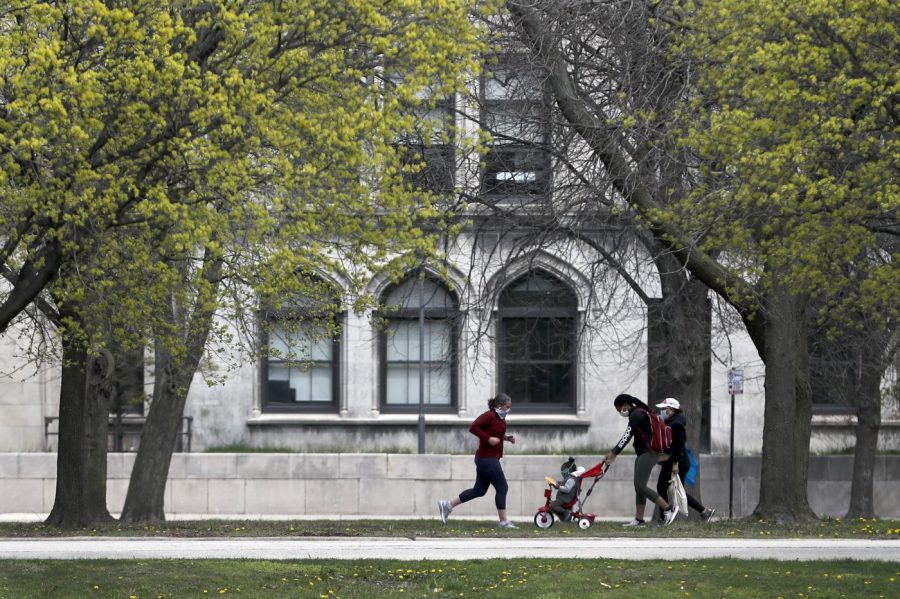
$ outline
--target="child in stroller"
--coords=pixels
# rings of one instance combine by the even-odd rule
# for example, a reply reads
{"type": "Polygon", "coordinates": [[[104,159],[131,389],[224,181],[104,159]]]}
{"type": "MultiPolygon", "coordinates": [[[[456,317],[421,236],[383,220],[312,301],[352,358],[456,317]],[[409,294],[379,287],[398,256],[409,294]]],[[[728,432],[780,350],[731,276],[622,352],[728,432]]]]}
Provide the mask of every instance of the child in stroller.
{"type": "MultiPolygon", "coordinates": [[[[539,508],[534,517],[535,525],[541,528],[550,528],[557,518],[561,521],[577,521],[580,528],[584,529],[589,528],[596,518],[596,514],[582,512],[583,504],[580,496],[582,480],[591,477],[601,478],[605,472],[602,462],[587,471],[582,467],[577,466],[573,457],[569,457],[567,461],[562,464],[560,471],[562,480],[558,482],[549,476],[544,478],[549,487],[544,492],[545,504],[539,508]],[[551,501],[553,488],[557,490],[556,497],[551,501]]],[[[585,496],[585,500],[589,496],[596,482],[596,479],[585,496]]]]}
{"type": "Polygon", "coordinates": [[[560,473],[562,480],[561,482],[555,482],[550,485],[557,489],[556,496],[550,504],[550,509],[560,521],[567,521],[571,519],[572,509],[576,504],[579,493],[581,480],[580,476],[586,469],[576,466],[574,457],[569,457],[569,459],[561,465],[560,473]]]}

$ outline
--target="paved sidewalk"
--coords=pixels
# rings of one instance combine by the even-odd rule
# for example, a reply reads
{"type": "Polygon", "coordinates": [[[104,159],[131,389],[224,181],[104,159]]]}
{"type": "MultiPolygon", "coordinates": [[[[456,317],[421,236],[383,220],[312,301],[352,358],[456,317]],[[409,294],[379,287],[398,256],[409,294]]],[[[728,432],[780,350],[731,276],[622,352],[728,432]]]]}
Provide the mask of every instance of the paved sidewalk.
{"type": "Polygon", "coordinates": [[[75,537],[50,539],[0,539],[0,559],[253,559],[274,560],[301,559],[349,559],[459,560],[505,558],[612,559],[697,559],[723,557],[746,559],[771,559],[792,561],[852,559],[900,562],[900,541],[855,539],[657,539],[614,538],[592,539],[475,538],[286,538],[196,539],[170,538],[75,537]]]}

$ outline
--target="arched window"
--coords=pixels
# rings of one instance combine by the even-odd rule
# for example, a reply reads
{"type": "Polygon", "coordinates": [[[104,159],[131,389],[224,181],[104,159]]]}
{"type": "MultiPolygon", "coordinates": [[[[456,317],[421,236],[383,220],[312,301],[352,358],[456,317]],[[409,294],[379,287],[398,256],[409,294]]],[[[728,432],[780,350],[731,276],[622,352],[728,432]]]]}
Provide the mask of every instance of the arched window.
{"type": "Polygon", "coordinates": [[[391,412],[418,411],[419,402],[420,346],[422,350],[424,381],[423,403],[430,412],[451,411],[456,404],[458,302],[454,294],[437,281],[426,276],[422,278],[413,275],[386,290],[382,300],[384,307],[384,322],[379,334],[380,358],[380,382],[382,411],[391,412]],[[424,343],[420,345],[420,313],[425,317],[421,333],[424,343]]]}
{"type": "Polygon", "coordinates": [[[499,300],[498,339],[498,371],[499,390],[508,393],[514,400],[517,411],[536,412],[556,412],[574,410],[576,397],[576,361],[577,299],[571,289],[555,277],[543,271],[532,271],[515,280],[502,291],[499,300]]]}
{"type": "Polygon", "coordinates": [[[262,410],[267,412],[318,411],[335,412],[338,406],[339,386],[340,291],[332,285],[318,278],[310,278],[308,292],[283,307],[265,309],[262,324],[263,341],[267,350],[261,366],[262,392],[262,410]]]}

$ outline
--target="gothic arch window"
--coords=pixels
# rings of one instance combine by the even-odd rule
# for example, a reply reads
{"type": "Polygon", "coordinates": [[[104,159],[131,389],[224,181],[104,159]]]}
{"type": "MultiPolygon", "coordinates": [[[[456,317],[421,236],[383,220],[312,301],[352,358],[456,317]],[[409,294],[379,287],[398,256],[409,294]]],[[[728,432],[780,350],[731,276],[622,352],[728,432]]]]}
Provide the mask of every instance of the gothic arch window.
{"type": "Polygon", "coordinates": [[[381,409],[385,412],[416,412],[419,406],[420,364],[420,346],[423,352],[421,357],[424,382],[423,404],[428,412],[451,412],[457,404],[457,348],[459,308],[457,297],[440,282],[428,276],[420,278],[414,274],[387,289],[381,298],[384,308],[379,335],[381,409]],[[420,313],[424,318],[424,326],[420,328],[420,313]],[[424,342],[420,345],[420,335],[424,342]]]}
{"type": "Polygon", "coordinates": [[[516,279],[500,293],[498,308],[498,328],[497,345],[499,390],[508,393],[514,399],[517,412],[572,412],[576,405],[577,325],[578,321],[577,298],[570,288],[556,277],[544,271],[534,270],[516,279]]]}
{"type": "Polygon", "coordinates": [[[289,303],[278,308],[265,308],[261,319],[262,339],[266,352],[261,364],[262,412],[335,412],[339,406],[340,328],[342,317],[340,311],[340,291],[334,285],[314,276],[310,281],[309,292],[289,303]]]}

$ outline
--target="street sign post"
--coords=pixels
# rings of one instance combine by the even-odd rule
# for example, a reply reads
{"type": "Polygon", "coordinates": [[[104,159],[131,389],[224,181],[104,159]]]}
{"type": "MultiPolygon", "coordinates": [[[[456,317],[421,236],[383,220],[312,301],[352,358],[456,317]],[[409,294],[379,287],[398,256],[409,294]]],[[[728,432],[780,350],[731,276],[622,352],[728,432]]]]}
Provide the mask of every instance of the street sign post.
{"type": "Polygon", "coordinates": [[[743,394],[743,387],[744,373],[742,368],[730,368],[727,375],[728,385],[728,390],[731,400],[730,431],[730,449],[729,504],[729,518],[733,518],[733,493],[734,471],[734,429],[735,407],[735,395],[743,394]]]}

